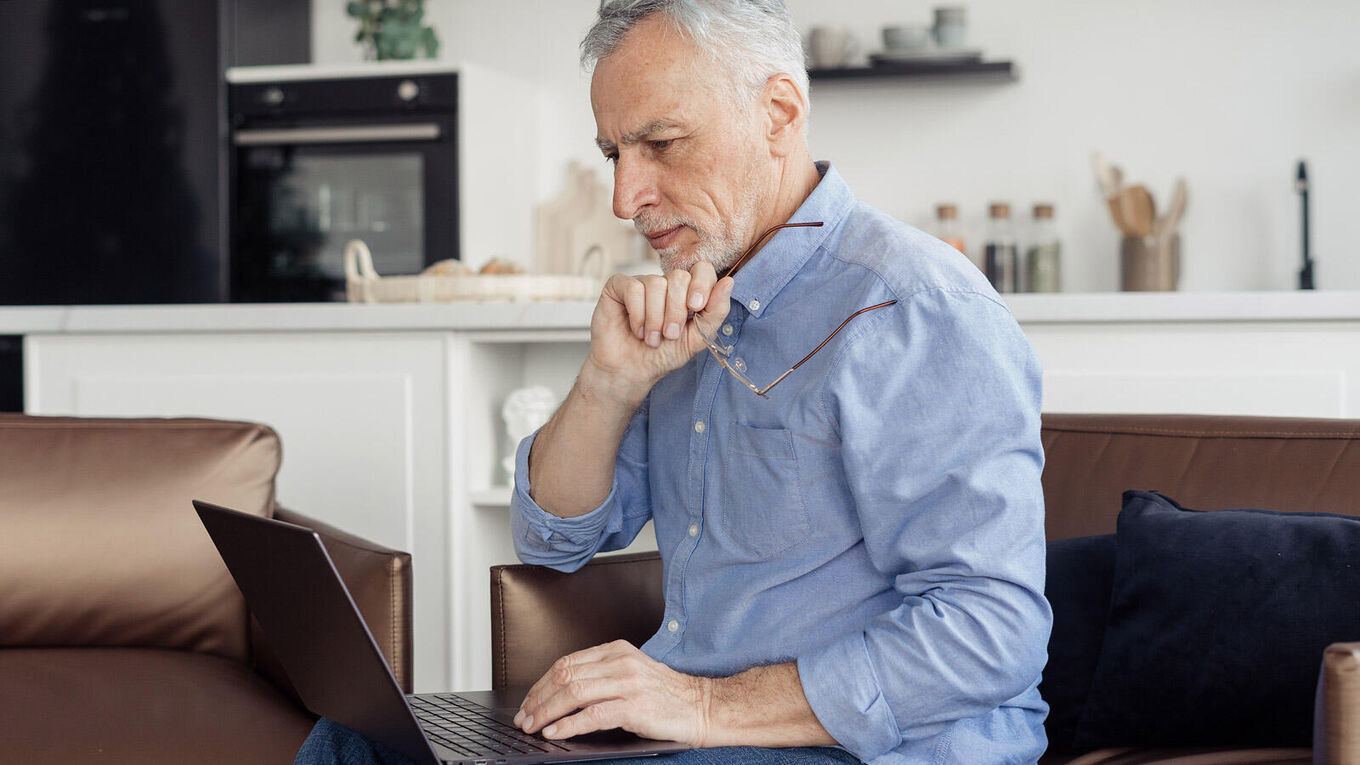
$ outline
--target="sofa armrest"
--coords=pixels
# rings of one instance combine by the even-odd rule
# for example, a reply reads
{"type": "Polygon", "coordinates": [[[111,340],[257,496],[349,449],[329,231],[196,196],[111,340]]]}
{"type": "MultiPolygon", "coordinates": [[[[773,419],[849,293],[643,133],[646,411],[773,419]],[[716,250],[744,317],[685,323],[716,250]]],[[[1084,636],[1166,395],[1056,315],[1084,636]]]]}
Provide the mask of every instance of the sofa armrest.
{"type": "Polygon", "coordinates": [[[1324,652],[1318,688],[1314,740],[1315,763],[1360,763],[1360,642],[1331,644],[1324,652]]]}
{"type": "Polygon", "coordinates": [[[538,680],[557,658],[572,652],[620,638],[639,646],[651,637],[661,623],[664,613],[662,566],[658,553],[600,556],[573,574],[565,574],[543,567],[524,565],[504,565],[491,567],[491,596],[493,687],[499,689],[527,687],[538,680]]]}
{"type": "MultiPolygon", "coordinates": [[[[412,579],[410,554],[389,549],[282,507],[275,510],[276,519],[313,529],[319,534],[368,627],[401,688],[407,693],[412,692],[412,579]]],[[[292,690],[267,644],[261,647],[260,633],[252,635],[256,667],[286,690],[292,690]]]]}

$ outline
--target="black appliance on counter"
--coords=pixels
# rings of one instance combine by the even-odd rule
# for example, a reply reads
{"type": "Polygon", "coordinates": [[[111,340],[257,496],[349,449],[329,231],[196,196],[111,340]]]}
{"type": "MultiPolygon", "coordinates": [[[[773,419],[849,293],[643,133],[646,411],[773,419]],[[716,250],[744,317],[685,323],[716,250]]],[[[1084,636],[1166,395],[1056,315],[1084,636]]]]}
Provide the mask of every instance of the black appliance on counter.
{"type": "Polygon", "coordinates": [[[304,72],[305,79],[262,82],[233,82],[229,87],[232,198],[230,292],[233,302],[300,302],[345,300],[344,248],[349,239],[362,239],[372,251],[376,271],[383,276],[418,273],[430,262],[459,256],[456,74],[445,72],[314,80],[304,72]]]}

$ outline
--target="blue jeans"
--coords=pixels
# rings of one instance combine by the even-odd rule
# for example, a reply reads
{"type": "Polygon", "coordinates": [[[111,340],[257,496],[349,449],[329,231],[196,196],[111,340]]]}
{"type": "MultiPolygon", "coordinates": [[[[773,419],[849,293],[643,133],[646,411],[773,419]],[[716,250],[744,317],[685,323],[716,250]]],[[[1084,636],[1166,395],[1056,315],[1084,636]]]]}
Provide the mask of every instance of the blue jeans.
{"type": "MultiPolygon", "coordinates": [[[[833,747],[814,747],[774,749],[755,747],[726,747],[696,750],[656,757],[618,759],[609,761],[613,765],[858,765],[859,761],[849,753],[833,747]]],[[[294,765],[412,765],[408,758],[341,725],[323,718],[317,723],[296,757],[294,765]]]]}

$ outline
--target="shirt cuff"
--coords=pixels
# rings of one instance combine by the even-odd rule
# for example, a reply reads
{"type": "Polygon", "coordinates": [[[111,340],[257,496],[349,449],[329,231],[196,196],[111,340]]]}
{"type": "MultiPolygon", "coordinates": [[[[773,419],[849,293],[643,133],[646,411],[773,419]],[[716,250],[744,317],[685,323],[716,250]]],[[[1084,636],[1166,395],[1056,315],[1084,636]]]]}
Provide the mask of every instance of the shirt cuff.
{"type": "Polygon", "coordinates": [[[823,648],[798,658],[797,666],[804,693],[817,719],[839,744],[863,762],[869,762],[899,746],[901,742],[901,733],[881,688],[869,656],[863,633],[858,631],[823,648]]]}
{"type": "Polygon", "coordinates": [[[605,535],[619,530],[622,521],[611,512],[617,489],[616,481],[602,504],[583,515],[567,518],[556,516],[544,510],[531,498],[528,476],[528,458],[537,432],[522,440],[516,451],[514,490],[512,502],[512,525],[516,539],[523,543],[521,558],[527,563],[550,565],[557,563],[561,553],[594,552],[605,535]],[[552,561],[527,559],[523,553],[555,553],[552,561]]]}

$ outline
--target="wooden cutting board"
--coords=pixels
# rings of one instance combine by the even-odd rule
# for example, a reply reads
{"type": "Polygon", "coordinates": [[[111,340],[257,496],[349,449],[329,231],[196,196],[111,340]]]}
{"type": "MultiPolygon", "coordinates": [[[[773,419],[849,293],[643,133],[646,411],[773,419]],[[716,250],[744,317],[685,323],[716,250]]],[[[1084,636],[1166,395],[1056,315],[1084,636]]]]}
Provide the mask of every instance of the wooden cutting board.
{"type": "Polygon", "coordinates": [[[650,252],[631,223],[619,219],[612,213],[612,193],[610,187],[598,179],[595,170],[574,161],[567,166],[567,178],[562,191],[558,196],[539,206],[536,212],[534,265],[537,273],[605,276],[614,272],[616,265],[637,260],[640,252],[650,252]]]}

